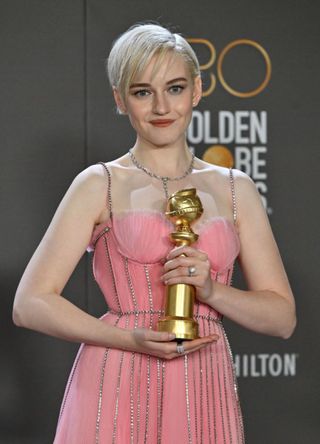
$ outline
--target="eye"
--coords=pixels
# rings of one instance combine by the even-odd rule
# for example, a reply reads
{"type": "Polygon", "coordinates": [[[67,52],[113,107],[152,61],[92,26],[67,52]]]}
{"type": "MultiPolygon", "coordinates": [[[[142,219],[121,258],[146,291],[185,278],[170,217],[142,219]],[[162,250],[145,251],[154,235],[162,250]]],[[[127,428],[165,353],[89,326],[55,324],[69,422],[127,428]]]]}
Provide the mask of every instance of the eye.
{"type": "Polygon", "coordinates": [[[148,96],[152,93],[149,90],[145,89],[140,89],[142,90],[138,90],[133,93],[133,95],[139,98],[143,98],[148,96]]]}
{"type": "Polygon", "coordinates": [[[184,86],[180,85],[173,85],[169,88],[169,92],[174,95],[177,95],[181,93],[185,88],[184,86]]]}

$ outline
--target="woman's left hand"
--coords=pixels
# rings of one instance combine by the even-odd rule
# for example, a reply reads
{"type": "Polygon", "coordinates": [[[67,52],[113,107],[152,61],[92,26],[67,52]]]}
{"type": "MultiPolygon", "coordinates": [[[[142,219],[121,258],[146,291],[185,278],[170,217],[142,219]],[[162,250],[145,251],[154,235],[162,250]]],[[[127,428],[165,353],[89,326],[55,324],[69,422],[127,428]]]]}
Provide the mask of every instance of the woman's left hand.
{"type": "Polygon", "coordinates": [[[206,302],[212,293],[213,285],[210,272],[210,263],[207,254],[194,248],[187,246],[174,248],[167,256],[167,261],[164,265],[164,272],[162,279],[165,285],[170,285],[180,283],[190,284],[196,287],[196,295],[199,300],[206,303],[206,302]]]}

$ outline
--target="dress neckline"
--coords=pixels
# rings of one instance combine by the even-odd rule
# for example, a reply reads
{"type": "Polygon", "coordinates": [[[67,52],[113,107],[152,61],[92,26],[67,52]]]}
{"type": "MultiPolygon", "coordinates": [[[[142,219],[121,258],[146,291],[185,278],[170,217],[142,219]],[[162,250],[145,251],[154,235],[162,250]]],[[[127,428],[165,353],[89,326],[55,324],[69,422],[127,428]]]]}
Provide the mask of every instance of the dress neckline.
{"type": "MultiPolygon", "coordinates": [[[[154,216],[156,217],[168,226],[168,228],[173,227],[173,224],[167,219],[163,213],[157,210],[145,209],[128,209],[118,213],[113,213],[111,217],[107,220],[95,225],[93,231],[91,240],[95,239],[105,228],[112,228],[113,224],[124,218],[128,217],[133,214],[139,214],[143,216],[154,216]]],[[[195,232],[199,234],[212,225],[214,225],[219,222],[223,222],[229,226],[232,230],[239,241],[239,235],[238,231],[234,222],[225,216],[220,215],[216,215],[206,219],[202,222],[198,222],[198,224],[194,224],[193,228],[195,232]]]]}

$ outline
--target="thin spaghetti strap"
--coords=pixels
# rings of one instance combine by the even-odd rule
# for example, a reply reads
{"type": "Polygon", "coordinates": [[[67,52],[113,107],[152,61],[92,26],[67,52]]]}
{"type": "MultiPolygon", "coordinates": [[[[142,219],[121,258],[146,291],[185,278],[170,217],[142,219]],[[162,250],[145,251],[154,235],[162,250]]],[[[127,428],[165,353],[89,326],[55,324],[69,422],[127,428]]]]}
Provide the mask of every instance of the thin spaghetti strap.
{"type": "Polygon", "coordinates": [[[104,169],[107,174],[108,185],[107,198],[107,204],[109,211],[110,216],[112,219],[112,207],[111,188],[111,175],[109,170],[105,163],[101,162],[99,162],[103,167],[104,169]]]}
{"type": "Polygon", "coordinates": [[[232,202],[233,216],[233,220],[234,224],[236,223],[237,219],[237,214],[236,197],[235,190],[234,177],[232,168],[230,168],[229,171],[230,184],[231,190],[232,202]]]}

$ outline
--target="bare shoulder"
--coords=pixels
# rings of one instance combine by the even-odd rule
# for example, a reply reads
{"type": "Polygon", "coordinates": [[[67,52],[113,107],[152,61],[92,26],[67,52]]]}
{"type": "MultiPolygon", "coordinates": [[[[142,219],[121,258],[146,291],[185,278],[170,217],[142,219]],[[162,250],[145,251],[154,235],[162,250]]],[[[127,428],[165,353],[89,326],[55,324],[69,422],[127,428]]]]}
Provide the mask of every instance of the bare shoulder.
{"type": "Polygon", "coordinates": [[[262,200],[254,182],[247,174],[237,169],[232,169],[211,164],[198,159],[196,165],[200,174],[208,174],[208,179],[210,182],[214,180],[216,196],[220,194],[221,199],[227,198],[230,204],[231,202],[231,193],[228,192],[231,188],[233,180],[238,217],[240,219],[244,220],[246,215],[251,214],[251,210],[265,210],[262,208],[262,200]]]}
{"type": "Polygon", "coordinates": [[[237,183],[243,186],[250,186],[254,185],[254,183],[250,176],[243,172],[243,171],[233,168],[232,171],[233,176],[235,181],[237,181],[237,183]]]}
{"type": "Polygon", "coordinates": [[[114,184],[124,184],[122,183],[128,184],[132,180],[134,180],[134,174],[137,170],[136,166],[132,162],[128,153],[118,158],[108,162],[104,164],[107,169],[109,173],[111,178],[111,182],[114,184]]]}
{"type": "Polygon", "coordinates": [[[250,176],[243,172],[233,168],[232,173],[234,182],[235,190],[237,197],[240,201],[247,200],[251,198],[258,198],[261,202],[261,198],[259,193],[254,182],[250,176]]]}
{"type": "Polygon", "coordinates": [[[88,167],[79,173],[73,180],[61,203],[59,213],[64,214],[76,214],[78,218],[86,219],[88,217],[98,223],[103,219],[107,219],[109,216],[106,201],[107,203],[108,182],[106,173],[102,165],[97,164],[88,167]]]}
{"type": "MultiPolygon", "coordinates": [[[[214,176],[215,183],[224,186],[229,186],[230,182],[230,169],[228,168],[212,164],[209,163],[197,158],[196,161],[196,166],[199,173],[203,173],[205,174],[207,173],[210,177],[210,181],[214,176]]],[[[241,173],[241,171],[238,172],[241,173]]]]}
{"type": "Polygon", "coordinates": [[[268,224],[268,218],[264,207],[262,198],[252,178],[242,171],[234,169],[232,170],[234,181],[234,186],[237,210],[237,223],[238,227],[249,226],[252,221],[258,222],[259,220],[261,225],[268,224]],[[249,220],[250,224],[247,224],[249,220]]]}
{"type": "Polygon", "coordinates": [[[90,192],[98,191],[104,188],[105,189],[107,184],[106,175],[104,168],[101,164],[96,164],[88,167],[79,173],[75,178],[73,182],[74,186],[80,189],[90,192]]]}

